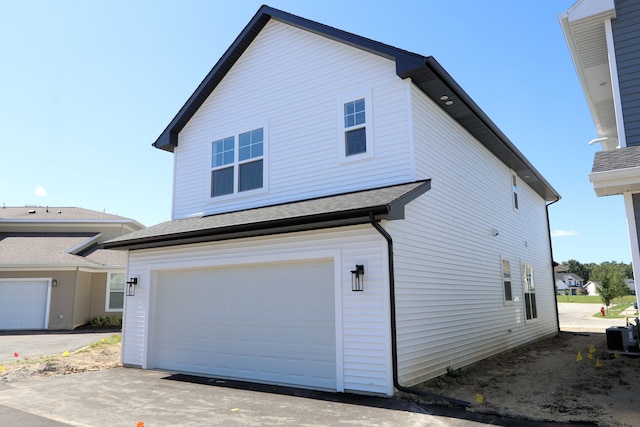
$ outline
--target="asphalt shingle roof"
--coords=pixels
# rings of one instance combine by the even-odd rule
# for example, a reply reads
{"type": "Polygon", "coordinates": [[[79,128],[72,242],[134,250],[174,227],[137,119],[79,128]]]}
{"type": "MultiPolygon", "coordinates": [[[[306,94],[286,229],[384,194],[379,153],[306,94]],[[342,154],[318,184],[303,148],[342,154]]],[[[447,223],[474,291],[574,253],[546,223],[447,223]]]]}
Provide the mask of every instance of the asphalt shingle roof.
{"type": "Polygon", "coordinates": [[[626,169],[640,166],[640,146],[631,146],[609,151],[602,151],[596,152],[592,169],[592,173],[599,172],[603,172],[621,169],[626,169]]]}
{"type": "Polygon", "coordinates": [[[366,223],[372,214],[378,219],[398,219],[403,217],[405,204],[427,191],[430,187],[430,179],[380,188],[311,199],[203,217],[179,219],[158,224],[105,242],[105,248],[127,248],[131,249],[153,247],[263,235],[366,223]]]}
{"type": "Polygon", "coordinates": [[[50,221],[75,220],[84,221],[88,220],[105,221],[133,221],[130,219],[116,215],[75,207],[56,207],[27,206],[23,207],[0,207],[0,222],[16,220],[28,220],[48,222],[50,221]]]}

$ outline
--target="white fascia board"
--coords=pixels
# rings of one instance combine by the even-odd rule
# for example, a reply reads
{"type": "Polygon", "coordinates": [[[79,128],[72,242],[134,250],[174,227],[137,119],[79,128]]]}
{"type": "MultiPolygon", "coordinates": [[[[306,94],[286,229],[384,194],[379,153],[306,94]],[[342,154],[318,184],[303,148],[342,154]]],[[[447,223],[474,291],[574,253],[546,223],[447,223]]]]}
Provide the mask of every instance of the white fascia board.
{"type": "Polygon", "coordinates": [[[625,192],[640,192],[640,166],[630,168],[610,170],[612,171],[594,172],[589,175],[589,179],[593,186],[595,191],[598,196],[603,196],[623,194],[625,192]]]}
{"type": "Polygon", "coordinates": [[[75,255],[79,252],[83,250],[91,245],[97,241],[102,235],[102,233],[99,233],[94,236],[79,244],[67,250],[67,253],[75,255]]]}
{"type": "Polygon", "coordinates": [[[611,18],[615,18],[615,4],[614,0],[580,0],[571,7],[567,12],[562,15],[567,16],[569,21],[575,21],[591,17],[592,16],[603,13],[610,13],[612,14],[611,18]]]}

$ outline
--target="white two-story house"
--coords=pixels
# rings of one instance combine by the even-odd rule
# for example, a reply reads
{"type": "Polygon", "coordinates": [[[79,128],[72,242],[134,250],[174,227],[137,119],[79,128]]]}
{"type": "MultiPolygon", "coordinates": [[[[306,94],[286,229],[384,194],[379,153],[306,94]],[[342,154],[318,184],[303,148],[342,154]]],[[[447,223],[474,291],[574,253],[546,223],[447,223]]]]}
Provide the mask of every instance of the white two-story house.
{"type": "Polygon", "coordinates": [[[390,395],[399,390],[558,331],[547,206],[560,196],[433,57],[418,55],[265,6],[261,7],[153,145],[174,155],[173,220],[110,241],[106,247],[128,249],[128,294],[125,300],[123,363],[127,365],[317,389],[390,395]]]}

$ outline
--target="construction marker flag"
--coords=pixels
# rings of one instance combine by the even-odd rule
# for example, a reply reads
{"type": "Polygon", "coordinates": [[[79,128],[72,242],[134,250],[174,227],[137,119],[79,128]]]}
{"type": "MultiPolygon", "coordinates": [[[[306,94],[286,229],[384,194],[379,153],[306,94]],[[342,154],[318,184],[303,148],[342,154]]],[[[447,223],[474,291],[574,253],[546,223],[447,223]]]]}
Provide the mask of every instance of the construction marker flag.
{"type": "Polygon", "coordinates": [[[4,371],[2,372],[6,371],[6,368],[4,366],[0,365],[0,371],[4,371]]]}
{"type": "Polygon", "coordinates": [[[600,359],[598,358],[596,361],[596,365],[598,368],[602,366],[602,363],[600,359]]]}
{"type": "Polygon", "coordinates": [[[61,354],[65,357],[68,357],[69,356],[69,352],[68,351],[65,351],[61,354]]]}
{"type": "Polygon", "coordinates": [[[592,354],[591,352],[587,354],[587,356],[590,360],[591,359],[593,358],[593,352],[592,354]]]}
{"type": "Polygon", "coordinates": [[[589,348],[589,353],[594,353],[596,350],[595,346],[592,343],[589,348]]]}
{"type": "Polygon", "coordinates": [[[476,401],[478,404],[482,404],[484,400],[484,396],[482,394],[478,393],[476,393],[476,401]]]}
{"type": "Polygon", "coordinates": [[[583,359],[582,355],[580,351],[578,351],[576,358],[576,362],[582,361],[583,359]]]}
{"type": "Polygon", "coordinates": [[[15,352],[14,352],[13,356],[15,357],[13,358],[18,358],[19,356],[19,354],[15,352]]]}
{"type": "Polygon", "coordinates": [[[614,358],[619,358],[619,354],[616,352],[618,351],[614,352],[614,358]]]}

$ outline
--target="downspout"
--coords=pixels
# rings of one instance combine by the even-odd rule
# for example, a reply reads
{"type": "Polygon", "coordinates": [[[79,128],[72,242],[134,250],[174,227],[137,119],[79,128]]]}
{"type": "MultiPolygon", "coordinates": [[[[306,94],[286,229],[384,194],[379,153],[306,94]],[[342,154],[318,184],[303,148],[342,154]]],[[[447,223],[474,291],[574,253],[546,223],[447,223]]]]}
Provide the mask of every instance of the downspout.
{"type": "Polygon", "coordinates": [[[560,328],[559,315],[557,301],[557,292],[555,284],[555,274],[553,265],[554,261],[552,245],[551,236],[551,230],[549,216],[549,206],[559,201],[560,199],[558,196],[555,200],[545,205],[548,234],[549,248],[551,258],[551,262],[552,282],[553,286],[552,288],[554,293],[553,297],[556,302],[555,306],[556,310],[555,309],[557,327],[557,331],[560,332],[560,328]]]}
{"type": "Polygon", "coordinates": [[[398,373],[397,341],[396,320],[395,280],[394,275],[393,250],[393,241],[390,235],[379,223],[375,218],[374,214],[370,212],[370,222],[375,229],[384,237],[387,242],[388,253],[389,295],[390,302],[391,342],[392,368],[393,384],[396,389],[403,392],[415,395],[426,397],[435,401],[444,402],[463,407],[467,407],[472,406],[470,402],[460,400],[430,393],[405,387],[399,384],[398,373]]]}

